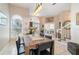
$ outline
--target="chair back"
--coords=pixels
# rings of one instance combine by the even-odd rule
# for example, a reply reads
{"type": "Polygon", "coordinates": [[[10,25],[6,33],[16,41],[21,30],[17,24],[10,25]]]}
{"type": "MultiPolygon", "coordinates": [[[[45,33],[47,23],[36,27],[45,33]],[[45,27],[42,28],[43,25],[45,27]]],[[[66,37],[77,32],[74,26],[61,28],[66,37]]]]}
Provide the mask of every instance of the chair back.
{"type": "Polygon", "coordinates": [[[21,51],[21,46],[24,46],[22,47],[24,50],[25,47],[24,39],[20,39],[19,35],[18,37],[18,40],[16,41],[17,53],[19,55],[24,53],[24,51],[23,52],[19,52],[21,51]],[[21,43],[21,40],[23,40],[23,43],[21,43]]]}
{"type": "Polygon", "coordinates": [[[44,42],[46,43],[39,44],[38,47],[38,55],[40,55],[40,52],[49,48],[50,48],[50,54],[52,51],[51,50],[53,46],[53,42],[44,42]]]}
{"type": "Polygon", "coordinates": [[[24,39],[25,47],[27,47],[32,40],[32,38],[28,35],[26,35],[22,38],[24,39]]]}
{"type": "Polygon", "coordinates": [[[19,56],[19,46],[18,41],[16,41],[17,53],[19,56]]]}

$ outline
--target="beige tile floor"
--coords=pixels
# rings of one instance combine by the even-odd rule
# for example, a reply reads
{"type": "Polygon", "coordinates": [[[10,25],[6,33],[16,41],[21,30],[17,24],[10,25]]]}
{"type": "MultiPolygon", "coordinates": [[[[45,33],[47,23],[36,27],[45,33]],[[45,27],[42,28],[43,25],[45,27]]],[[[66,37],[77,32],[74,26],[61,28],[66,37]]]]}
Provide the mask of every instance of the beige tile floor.
{"type": "Polygon", "coordinates": [[[16,55],[17,53],[16,47],[15,40],[11,40],[5,47],[6,48],[4,48],[0,51],[0,55],[16,55]]]}
{"type": "Polygon", "coordinates": [[[55,49],[54,47],[55,52],[54,50],[55,55],[71,55],[67,49],[67,42],[62,41],[60,42],[56,40],[55,41],[55,49]]]}
{"type": "MultiPolygon", "coordinates": [[[[60,42],[57,40],[55,40],[55,44],[53,45],[55,45],[54,52],[55,55],[72,55],[68,52],[67,47],[67,42],[62,41],[60,42]]],[[[10,43],[6,45],[6,46],[0,53],[0,55],[16,55],[17,53],[16,54],[16,49],[15,40],[11,40],[13,41],[10,41],[10,43]]]]}

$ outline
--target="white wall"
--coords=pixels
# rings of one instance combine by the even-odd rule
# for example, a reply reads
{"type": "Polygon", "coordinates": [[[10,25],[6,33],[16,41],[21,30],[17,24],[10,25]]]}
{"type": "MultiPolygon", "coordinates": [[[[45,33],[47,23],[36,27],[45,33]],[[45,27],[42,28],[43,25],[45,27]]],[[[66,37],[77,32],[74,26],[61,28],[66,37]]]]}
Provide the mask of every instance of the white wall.
{"type": "Polygon", "coordinates": [[[0,27],[0,51],[4,46],[5,48],[5,46],[9,41],[9,15],[8,4],[0,4],[0,11],[4,13],[7,17],[7,24],[2,30],[0,27]]]}
{"type": "MultiPolygon", "coordinates": [[[[24,31],[27,31],[28,25],[28,23],[27,23],[29,20],[29,9],[28,8],[24,8],[17,5],[15,5],[9,4],[10,13],[11,23],[13,21],[12,17],[13,19],[13,16],[17,15],[21,17],[22,19],[22,26],[23,24],[22,29],[23,34],[24,32],[27,33],[24,31]]],[[[16,36],[18,35],[14,35],[12,32],[12,31],[11,29],[11,39],[16,39],[16,36]]],[[[12,26],[10,27],[12,28],[12,26]]]]}
{"type": "Polygon", "coordinates": [[[75,3],[77,4],[71,4],[71,41],[78,43],[79,43],[79,25],[76,25],[76,13],[79,12],[79,4],[75,3]]]}

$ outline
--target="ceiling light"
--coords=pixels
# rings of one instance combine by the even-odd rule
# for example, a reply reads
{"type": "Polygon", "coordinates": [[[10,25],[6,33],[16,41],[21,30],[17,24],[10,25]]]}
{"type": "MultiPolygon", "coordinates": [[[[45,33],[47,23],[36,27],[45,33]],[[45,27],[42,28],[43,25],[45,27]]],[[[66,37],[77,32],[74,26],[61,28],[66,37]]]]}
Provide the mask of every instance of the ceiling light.
{"type": "Polygon", "coordinates": [[[39,13],[41,11],[42,7],[42,3],[38,4],[36,4],[36,8],[33,15],[37,15],[37,13],[39,13]]]}

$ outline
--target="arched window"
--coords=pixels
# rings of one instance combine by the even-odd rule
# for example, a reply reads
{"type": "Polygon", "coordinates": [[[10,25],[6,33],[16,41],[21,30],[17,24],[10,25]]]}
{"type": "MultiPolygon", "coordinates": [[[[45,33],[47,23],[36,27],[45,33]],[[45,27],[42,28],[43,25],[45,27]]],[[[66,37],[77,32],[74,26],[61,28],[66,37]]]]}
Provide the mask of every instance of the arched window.
{"type": "Polygon", "coordinates": [[[12,18],[12,20],[11,24],[12,24],[11,29],[12,31],[11,30],[12,34],[17,35],[22,32],[22,17],[18,15],[14,15],[12,18]]]}

